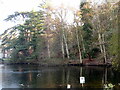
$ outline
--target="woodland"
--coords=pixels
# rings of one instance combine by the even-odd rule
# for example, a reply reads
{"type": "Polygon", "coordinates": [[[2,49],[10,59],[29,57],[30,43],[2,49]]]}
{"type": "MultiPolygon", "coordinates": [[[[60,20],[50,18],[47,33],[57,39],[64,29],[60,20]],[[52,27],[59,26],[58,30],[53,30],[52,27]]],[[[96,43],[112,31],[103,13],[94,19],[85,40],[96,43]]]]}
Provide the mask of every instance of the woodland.
{"type": "Polygon", "coordinates": [[[18,62],[44,63],[60,64],[65,63],[71,63],[69,62],[76,63],[74,62],[81,63],[79,64],[84,63],[93,62],[97,64],[99,63],[108,64],[112,64],[113,67],[118,68],[120,67],[120,58],[119,60],[120,52],[120,43],[119,39],[120,33],[119,28],[120,28],[119,24],[120,10],[120,2],[114,3],[108,3],[110,2],[103,3],[99,5],[94,5],[88,2],[84,2],[80,4],[79,10],[75,10],[72,8],[67,8],[61,5],[61,7],[54,8],[46,2],[42,2],[39,6],[39,11],[21,12],[16,12],[6,18],[5,21],[9,21],[14,22],[22,21],[22,24],[18,24],[13,27],[7,29],[4,33],[0,35],[0,38],[2,41],[1,47],[3,55],[3,59],[6,61],[13,62],[17,63],[18,62]],[[73,18],[69,16],[69,12],[72,13],[73,18]],[[67,21],[72,18],[74,20],[70,22],[67,21]]]}

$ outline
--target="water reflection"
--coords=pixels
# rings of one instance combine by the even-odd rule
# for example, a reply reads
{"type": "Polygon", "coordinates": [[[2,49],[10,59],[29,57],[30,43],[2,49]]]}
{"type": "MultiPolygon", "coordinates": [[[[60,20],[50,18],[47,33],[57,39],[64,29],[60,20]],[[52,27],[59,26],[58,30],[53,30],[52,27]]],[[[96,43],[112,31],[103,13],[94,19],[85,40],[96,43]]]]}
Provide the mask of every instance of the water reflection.
{"type": "Polygon", "coordinates": [[[30,66],[5,66],[5,68],[0,68],[2,69],[2,73],[1,71],[0,74],[2,74],[2,87],[5,88],[67,88],[67,85],[70,84],[71,86],[71,88],[86,88],[84,89],[91,88],[105,88],[103,87],[107,84],[110,84],[115,85],[114,88],[120,88],[118,84],[120,81],[119,77],[120,73],[117,72],[112,70],[112,68],[94,67],[48,67],[30,66]],[[85,82],[84,84],[80,84],[80,77],[83,76],[85,77],[85,82]]]}

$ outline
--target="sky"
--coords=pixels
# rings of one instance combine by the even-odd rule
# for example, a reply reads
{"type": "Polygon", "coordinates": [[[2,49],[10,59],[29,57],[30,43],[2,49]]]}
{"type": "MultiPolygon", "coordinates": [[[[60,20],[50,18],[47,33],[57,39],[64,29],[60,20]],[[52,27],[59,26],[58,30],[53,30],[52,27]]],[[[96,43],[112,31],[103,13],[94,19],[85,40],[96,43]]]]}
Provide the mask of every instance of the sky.
{"type": "MultiPolygon", "coordinates": [[[[8,21],[10,22],[7,22],[3,20],[6,18],[7,18],[7,16],[12,14],[17,11],[19,12],[24,11],[38,10],[39,9],[38,7],[42,0],[0,0],[0,34],[4,32],[4,30],[5,30],[15,25],[15,23],[13,22],[8,21]]],[[[72,7],[78,9],[79,9],[79,5],[81,0],[47,0],[51,3],[52,3],[53,6],[56,7],[62,4],[63,4],[68,7],[72,7]]],[[[97,1],[101,1],[99,0],[94,0],[97,1]]]]}
{"type": "MultiPolygon", "coordinates": [[[[38,7],[40,3],[42,0],[0,0],[0,34],[4,32],[5,29],[6,31],[6,29],[11,27],[15,25],[15,23],[13,22],[8,21],[10,22],[7,22],[3,20],[6,18],[7,18],[7,16],[12,14],[17,11],[19,12],[24,11],[38,10],[39,9],[38,7]]],[[[53,5],[54,6],[56,7],[63,3],[65,6],[70,6],[75,8],[79,8],[80,0],[74,0],[76,1],[72,0],[47,0],[50,1],[53,5]]]]}
{"type": "Polygon", "coordinates": [[[38,6],[40,2],[40,0],[0,0],[0,34],[4,32],[3,31],[10,27],[14,25],[16,23],[11,22],[7,22],[3,20],[6,18],[7,18],[7,16],[12,14],[17,11],[19,12],[22,11],[30,11],[35,9],[36,11],[38,9],[37,5],[38,6]]]}

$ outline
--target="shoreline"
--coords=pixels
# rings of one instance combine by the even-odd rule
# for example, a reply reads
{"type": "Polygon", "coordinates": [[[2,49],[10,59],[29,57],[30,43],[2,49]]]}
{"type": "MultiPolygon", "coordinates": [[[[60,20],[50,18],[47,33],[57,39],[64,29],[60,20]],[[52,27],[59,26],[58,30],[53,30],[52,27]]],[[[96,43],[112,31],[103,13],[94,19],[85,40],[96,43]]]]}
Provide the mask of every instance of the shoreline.
{"type": "Polygon", "coordinates": [[[22,61],[20,62],[16,62],[6,61],[6,60],[0,63],[0,64],[9,65],[35,65],[43,67],[46,66],[103,66],[101,67],[105,66],[106,67],[107,66],[108,67],[113,65],[109,62],[110,63],[106,62],[108,63],[104,63],[100,60],[96,60],[92,59],[91,60],[87,59],[84,59],[82,63],[80,65],[80,61],[78,60],[66,60],[68,59],[63,60],[51,59],[49,60],[43,60],[35,61],[37,60],[29,61],[24,61],[26,62],[22,61]]]}
{"type": "Polygon", "coordinates": [[[111,64],[68,64],[70,63],[66,64],[46,64],[32,63],[2,63],[5,65],[34,65],[42,67],[49,67],[62,66],[94,66],[107,67],[111,67],[113,65],[111,64]]]}

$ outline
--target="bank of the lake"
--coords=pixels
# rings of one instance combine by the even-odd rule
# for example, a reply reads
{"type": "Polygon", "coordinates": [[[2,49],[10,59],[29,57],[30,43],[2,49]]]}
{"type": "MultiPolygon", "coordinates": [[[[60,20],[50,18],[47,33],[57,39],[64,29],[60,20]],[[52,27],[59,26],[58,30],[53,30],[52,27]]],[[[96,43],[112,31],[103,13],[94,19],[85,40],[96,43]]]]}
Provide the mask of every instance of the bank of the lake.
{"type": "Polygon", "coordinates": [[[5,61],[1,62],[7,65],[17,65],[15,64],[20,65],[32,65],[47,66],[112,66],[112,64],[110,63],[103,63],[102,61],[98,60],[91,59],[93,60],[85,59],[83,60],[82,65],[79,60],[69,60],[65,59],[67,60],[64,60],[60,59],[62,60],[56,59],[47,59],[45,60],[36,60],[38,61],[34,60],[26,60],[23,62],[22,60],[21,62],[19,61],[20,62],[16,61],[18,62],[7,60],[3,60],[5,61]]]}

